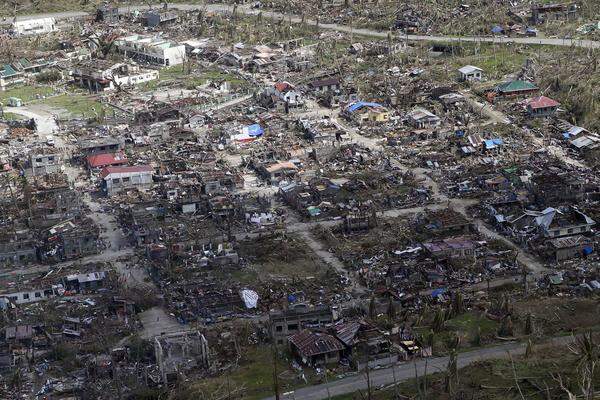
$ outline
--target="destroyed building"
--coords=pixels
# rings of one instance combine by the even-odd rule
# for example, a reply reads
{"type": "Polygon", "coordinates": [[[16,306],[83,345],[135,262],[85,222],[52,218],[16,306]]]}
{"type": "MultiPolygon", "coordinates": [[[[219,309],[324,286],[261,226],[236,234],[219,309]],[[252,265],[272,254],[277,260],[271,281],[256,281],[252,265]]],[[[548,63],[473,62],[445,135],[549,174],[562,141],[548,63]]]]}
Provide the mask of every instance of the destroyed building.
{"type": "Polygon", "coordinates": [[[154,339],[154,349],[156,361],[158,365],[162,381],[166,384],[175,380],[181,375],[192,369],[199,368],[207,368],[209,365],[209,349],[207,340],[200,332],[196,331],[172,333],[156,336],[154,339]]]}
{"type": "Polygon", "coordinates": [[[284,311],[270,313],[269,318],[270,332],[277,345],[285,344],[286,339],[291,335],[299,332],[304,329],[315,327],[324,326],[333,322],[334,318],[333,313],[330,307],[322,306],[310,307],[304,304],[297,304],[284,311]]]}
{"type": "Polygon", "coordinates": [[[92,61],[82,61],[72,70],[71,75],[78,84],[92,92],[98,92],[125,88],[159,79],[159,72],[152,70],[143,70],[139,66],[122,63],[116,63],[100,60],[94,60],[92,61]]]}

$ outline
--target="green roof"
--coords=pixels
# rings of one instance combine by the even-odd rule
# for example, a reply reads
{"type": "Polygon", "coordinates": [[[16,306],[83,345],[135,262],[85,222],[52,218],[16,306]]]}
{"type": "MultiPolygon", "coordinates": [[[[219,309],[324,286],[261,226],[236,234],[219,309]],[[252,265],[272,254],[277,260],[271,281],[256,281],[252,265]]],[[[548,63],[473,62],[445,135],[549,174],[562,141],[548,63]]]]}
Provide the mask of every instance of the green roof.
{"type": "Polygon", "coordinates": [[[497,88],[499,92],[510,92],[521,91],[534,90],[539,89],[533,83],[526,81],[518,80],[514,80],[516,81],[511,81],[500,84],[497,88]]]}
{"type": "Polygon", "coordinates": [[[21,58],[20,60],[19,58],[19,62],[23,68],[27,68],[31,66],[32,65],[29,60],[25,58],[21,58]]]}
{"type": "Polygon", "coordinates": [[[9,77],[17,75],[17,73],[12,66],[8,64],[4,64],[1,70],[0,71],[0,75],[4,77],[9,77]]]}

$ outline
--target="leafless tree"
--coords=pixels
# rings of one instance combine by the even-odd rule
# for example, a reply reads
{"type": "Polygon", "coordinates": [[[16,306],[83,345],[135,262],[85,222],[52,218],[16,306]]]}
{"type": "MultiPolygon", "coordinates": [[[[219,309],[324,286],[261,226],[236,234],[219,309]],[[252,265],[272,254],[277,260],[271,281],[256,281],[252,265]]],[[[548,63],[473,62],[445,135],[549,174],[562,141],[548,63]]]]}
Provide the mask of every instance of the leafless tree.
{"type": "Polygon", "coordinates": [[[573,344],[569,346],[570,351],[577,356],[577,370],[579,374],[579,384],[584,400],[593,400],[594,396],[594,386],[593,382],[595,373],[595,369],[600,357],[600,351],[598,346],[595,342],[591,331],[589,331],[579,336],[578,336],[573,344]]]}

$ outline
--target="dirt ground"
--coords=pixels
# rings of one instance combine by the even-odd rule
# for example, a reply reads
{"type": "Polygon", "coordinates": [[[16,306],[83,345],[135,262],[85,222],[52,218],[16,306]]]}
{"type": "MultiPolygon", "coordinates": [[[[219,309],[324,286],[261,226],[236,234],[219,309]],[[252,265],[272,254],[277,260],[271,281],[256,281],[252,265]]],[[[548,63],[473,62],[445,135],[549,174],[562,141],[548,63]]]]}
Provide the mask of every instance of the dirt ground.
{"type": "Polygon", "coordinates": [[[595,299],[580,298],[568,299],[555,297],[557,298],[541,298],[521,300],[514,305],[515,314],[523,319],[529,312],[533,316],[537,326],[543,334],[550,335],[574,331],[580,331],[600,325],[600,303],[595,299]]]}

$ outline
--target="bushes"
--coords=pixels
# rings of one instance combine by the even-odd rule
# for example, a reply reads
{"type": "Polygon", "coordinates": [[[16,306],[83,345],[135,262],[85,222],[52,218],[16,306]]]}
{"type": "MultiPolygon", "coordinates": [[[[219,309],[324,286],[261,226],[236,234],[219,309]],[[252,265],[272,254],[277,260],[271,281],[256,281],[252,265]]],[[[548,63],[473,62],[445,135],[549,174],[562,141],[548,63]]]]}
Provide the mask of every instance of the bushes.
{"type": "Polygon", "coordinates": [[[36,81],[39,83],[49,83],[56,82],[62,79],[62,74],[58,71],[48,71],[38,74],[36,77],[36,81]]]}

